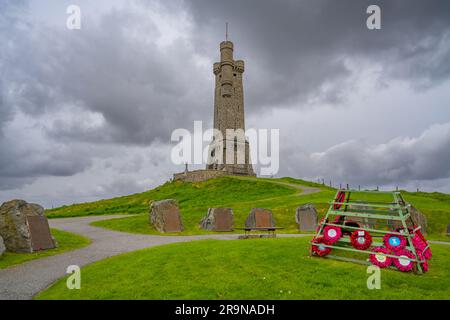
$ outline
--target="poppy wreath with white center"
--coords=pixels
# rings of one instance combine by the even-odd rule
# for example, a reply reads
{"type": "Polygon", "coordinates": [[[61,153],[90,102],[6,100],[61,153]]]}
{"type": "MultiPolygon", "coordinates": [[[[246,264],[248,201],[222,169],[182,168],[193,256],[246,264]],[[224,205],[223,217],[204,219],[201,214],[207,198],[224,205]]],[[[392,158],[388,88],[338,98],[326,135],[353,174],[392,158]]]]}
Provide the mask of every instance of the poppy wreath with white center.
{"type": "Polygon", "coordinates": [[[324,241],[329,244],[335,243],[337,241],[342,237],[342,232],[341,228],[334,226],[326,226],[323,231],[324,241]]]}
{"type": "Polygon", "coordinates": [[[383,255],[382,254],[390,254],[390,252],[387,248],[383,247],[377,247],[372,250],[376,253],[374,253],[369,256],[370,261],[375,265],[381,268],[385,268],[390,266],[392,263],[393,258],[383,255]],[[377,254],[377,253],[381,253],[381,254],[377,254]]]}
{"type": "Polygon", "coordinates": [[[416,263],[412,261],[407,259],[402,259],[402,257],[410,258],[411,259],[415,259],[415,258],[414,254],[410,251],[405,249],[395,252],[395,255],[399,257],[398,258],[394,258],[394,264],[397,268],[399,270],[403,272],[407,272],[412,270],[415,264],[416,263]]]}
{"type": "Polygon", "coordinates": [[[312,245],[312,252],[317,255],[321,257],[328,255],[330,252],[331,254],[332,249],[327,247],[322,246],[321,244],[326,244],[324,240],[323,236],[321,236],[314,238],[312,241],[313,244],[319,244],[317,245],[312,245]]]}
{"type": "Polygon", "coordinates": [[[369,232],[364,230],[356,230],[351,234],[350,239],[353,247],[360,250],[365,250],[367,249],[371,246],[372,242],[372,238],[369,232]]]}
{"type": "Polygon", "coordinates": [[[387,234],[383,237],[383,241],[386,247],[392,251],[396,252],[404,249],[407,243],[406,239],[404,236],[400,235],[387,234]]]}

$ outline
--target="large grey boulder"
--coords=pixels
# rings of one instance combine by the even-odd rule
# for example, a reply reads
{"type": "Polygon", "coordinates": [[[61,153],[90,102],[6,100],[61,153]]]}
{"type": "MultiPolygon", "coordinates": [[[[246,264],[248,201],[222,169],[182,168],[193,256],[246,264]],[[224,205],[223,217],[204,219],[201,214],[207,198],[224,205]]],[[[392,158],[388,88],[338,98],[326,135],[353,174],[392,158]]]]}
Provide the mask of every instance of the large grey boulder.
{"type": "Polygon", "coordinates": [[[183,232],[183,226],[177,202],[171,199],[166,200],[152,202],[150,206],[149,219],[150,224],[154,226],[157,231],[161,232],[183,232]]]}
{"type": "Polygon", "coordinates": [[[0,235],[0,257],[2,256],[6,249],[4,245],[4,242],[2,237],[0,235]]]}
{"type": "Polygon", "coordinates": [[[41,250],[56,248],[56,243],[54,239],[51,235],[47,219],[44,215],[44,209],[40,206],[36,204],[30,204],[22,200],[13,200],[3,203],[0,207],[0,235],[3,239],[5,247],[9,251],[17,253],[29,253],[41,250]]]}
{"type": "Polygon", "coordinates": [[[318,221],[318,217],[316,209],[314,205],[310,204],[307,204],[297,208],[295,217],[300,231],[315,231],[317,227],[318,221]]]}
{"type": "Polygon", "coordinates": [[[234,215],[232,209],[228,208],[209,208],[206,216],[200,221],[200,225],[201,229],[212,231],[221,232],[226,232],[233,231],[234,215]]]}

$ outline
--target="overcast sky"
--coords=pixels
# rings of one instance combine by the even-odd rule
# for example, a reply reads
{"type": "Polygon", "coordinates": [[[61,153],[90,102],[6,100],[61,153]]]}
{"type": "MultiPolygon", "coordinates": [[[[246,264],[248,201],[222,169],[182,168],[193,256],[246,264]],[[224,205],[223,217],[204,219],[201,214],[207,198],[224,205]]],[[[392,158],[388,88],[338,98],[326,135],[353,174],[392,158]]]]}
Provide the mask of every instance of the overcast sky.
{"type": "Polygon", "coordinates": [[[235,45],[235,58],[247,62],[244,77],[246,120],[247,128],[280,128],[280,176],[290,176],[315,180],[371,187],[417,189],[450,192],[450,1],[280,0],[233,0],[89,1],[1,0],[0,6],[0,202],[16,198],[39,203],[47,207],[88,201],[144,191],[170,179],[173,173],[185,169],[170,162],[171,134],[175,128],[193,129],[193,120],[202,120],[212,126],[214,86],[212,64],[219,59],[219,43],[224,40],[225,21],[230,23],[230,37],[235,45]],[[367,30],[367,6],[378,3],[382,10],[382,30],[367,30]],[[67,8],[71,3],[81,7],[81,30],[70,30],[66,28],[67,8]]]}

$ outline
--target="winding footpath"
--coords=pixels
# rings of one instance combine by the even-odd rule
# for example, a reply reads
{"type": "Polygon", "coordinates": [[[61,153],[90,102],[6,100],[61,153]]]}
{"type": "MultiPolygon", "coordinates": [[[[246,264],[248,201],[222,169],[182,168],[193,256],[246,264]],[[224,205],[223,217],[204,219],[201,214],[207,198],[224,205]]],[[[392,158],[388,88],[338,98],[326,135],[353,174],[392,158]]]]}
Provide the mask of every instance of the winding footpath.
{"type": "MultiPolygon", "coordinates": [[[[82,267],[97,261],[120,254],[160,245],[181,242],[186,242],[206,239],[229,240],[236,240],[239,235],[235,234],[222,234],[187,236],[161,236],[133,234],[109,230],[89,225],[96,221],[125,217],[120,215],[109,216],[96,216],[76,218],[57,219],[49,220],[50,227],[82,235],[92,240],[91,244],[83,248],[31,261],[12,267],[0,270],[0,300],[11,299],[32,299],[35,295],[66,275],[67,267],[71,265],[82,267]]],[[[299,196],[320,192],[320,189],[284,182],[276,181],[272,182],[299,190],[299,196]]],[[[296,237],[309,235],[297,235],[280,234],[279,237],[296,237]]]]}
{"type": "MultiPolygon", "coordinates": [[[[220,234],[189,236],[164,236],[142,235],[118,232],[92,226],[89,224],[95,221],[117,218],[122,218],[125,216],[98,216],[49,220],[50,227],[75,233],[90,238],[92,243],[84,248],[30,261],[10,268],[0,270],[0,300],[11,299],[17,300],[22,299],[32,299],[35,295],[66,275],[67,266],[76,265],[81,267],[106,258],[120,254],[150,247],[172,243],[193,241],[206,239],[233,240],[237,239],[238,234],[220,234]]],[[[307,235],[280,235],[278,237],[309,236],[307,235]]]]}
{"type": "Polygon", "coordinates": [[[318,188],[301,185],[285,182],[278,181],[274,182],[272,182],[268,181],[271,183],[275,183],[281,185],[287,186],[301,191],[296,195],[301,196],[308,195],[320,192],[321,190],[318,188]]]}

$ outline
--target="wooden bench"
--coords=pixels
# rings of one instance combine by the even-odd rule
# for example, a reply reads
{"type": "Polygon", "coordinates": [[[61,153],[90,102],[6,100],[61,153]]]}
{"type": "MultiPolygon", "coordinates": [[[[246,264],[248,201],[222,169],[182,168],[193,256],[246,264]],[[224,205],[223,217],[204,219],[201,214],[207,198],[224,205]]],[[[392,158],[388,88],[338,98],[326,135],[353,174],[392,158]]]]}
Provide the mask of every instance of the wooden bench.
{"type": "Polygon", "coordinates": [[[249,238],[250,237],[252,236],[251,232],[254,231],[267,231],[267,235],[270,237],[275,237],[276,235],[276,230],[283,229],[285,228],[281,227],[244,227],[242,228],[236,228],[234,229],[240,230],[244,230],[245,232],[245,237],[249,238]]]}
{"type": "Polygon", "coordinates": [[[258,235],[251,235],[252,231],[267,231],[267,237],[275,237],[276,230],[283,229],[285,228],[281,227],[276,227],[272,212],[270,210],[258,208],[253,208],[250,213],[243,228],[234,228],[240,230],[244,230],[245,234],[242,238],[247,239],[253,237],[263,237],[265,236],[260,234],[258,235]]]}

